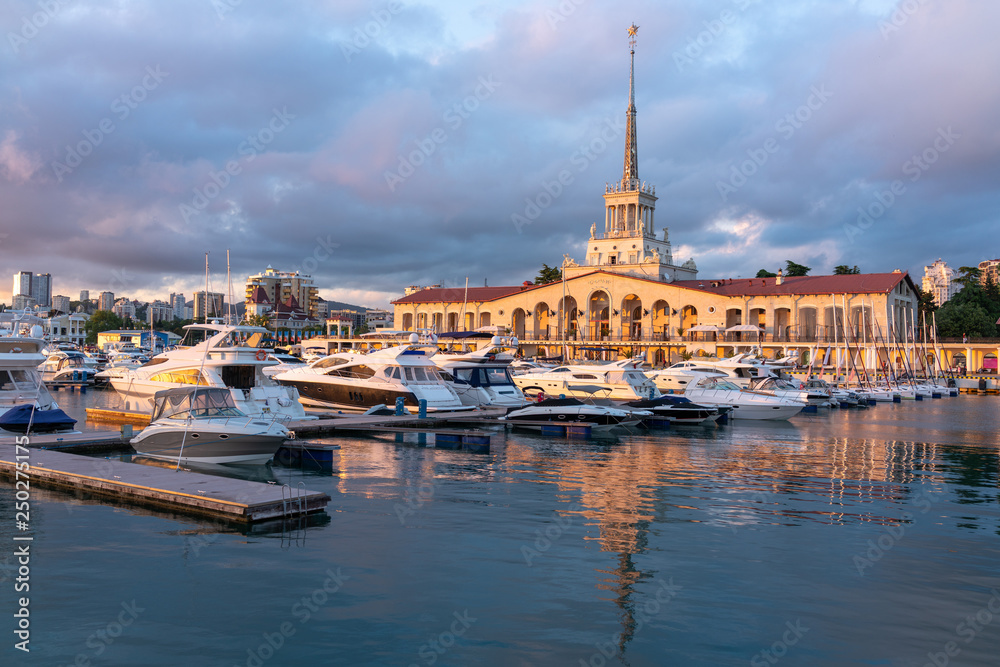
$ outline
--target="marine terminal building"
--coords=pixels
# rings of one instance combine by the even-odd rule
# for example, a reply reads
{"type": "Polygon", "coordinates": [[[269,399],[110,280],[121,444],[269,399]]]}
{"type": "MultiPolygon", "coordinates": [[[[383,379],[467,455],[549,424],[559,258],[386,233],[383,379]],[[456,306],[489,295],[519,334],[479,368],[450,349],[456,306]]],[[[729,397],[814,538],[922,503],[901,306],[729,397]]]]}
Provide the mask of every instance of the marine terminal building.
{"type": "Polygon", "coordinates": [[[396,327],[404,330],[467,331],[494,326],[518,336],[524,355],[600,359],[643,355],[650,363],[661,364],[676,360],[684,352],[721,355],[758,345],[767,357],[824,347],[823,343],[843,342],[845,320],[851,337],[871,343],[876,320],[886,334],[891,323],[897,339],[915,323],[918,299],[913,281],[907,273],[782,277],[742,279],[699,279],[695,260],[675,261],[666,226],[658,236],[655,231],[656,187],[639,180],[634,99],[634,29],[633,25],[624,163],[621,180],[605,187],[603,224],[591,224],[585,257],[580,263],[564,254],[562,280],[544,285],[468,288],[424,288],[394,301],[396,327]]]}

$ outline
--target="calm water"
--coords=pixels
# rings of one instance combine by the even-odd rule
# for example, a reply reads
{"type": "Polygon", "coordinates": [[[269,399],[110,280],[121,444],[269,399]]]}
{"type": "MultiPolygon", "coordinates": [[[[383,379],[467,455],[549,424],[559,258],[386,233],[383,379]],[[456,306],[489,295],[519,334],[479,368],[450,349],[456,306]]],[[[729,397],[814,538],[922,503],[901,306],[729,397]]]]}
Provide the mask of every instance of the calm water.
{"type": "MultiPolygon", "coordinates": [[[[343,439],[334,474],[273,467],[257,476],[331,494],[328,512],[305,526],[275,524],[248,534],[232,533],[201,520],[92,503],[55,492],[33,491],[35,535],[31,574],[32,652],[26,660],[4,630],[3,664],[186,665],[852,665],[998,664],[1000,644],[1000,583],[999,398],[963,397],[876,407],[865,412],[822,412],[775,424],[744,422],[717,428],[686,428],[609,440],[571,441],[509,433],[490,456],[419,448],[378,439],[343,439]]],[[[12,490],[5,484],[0,507],[0,532],[10,546],[12,490]]],[[[5,567],[2,602],[10,626],[11,570],[5,567]]],[[[81,408],[79,395],[61,400],[72,411],[81,408]]],[[[94,392],[83,399],[92,405],[109,397],[94,392]]]]}

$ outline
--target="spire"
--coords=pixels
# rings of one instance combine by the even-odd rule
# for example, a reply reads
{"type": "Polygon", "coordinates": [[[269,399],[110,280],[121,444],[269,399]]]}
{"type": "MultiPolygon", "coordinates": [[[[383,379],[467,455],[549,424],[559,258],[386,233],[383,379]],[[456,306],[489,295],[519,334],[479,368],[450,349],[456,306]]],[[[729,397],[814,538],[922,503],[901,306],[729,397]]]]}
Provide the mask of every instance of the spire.
{"type": "Polygon", "coordinates": [[[631,183],[638,181],[637,162],[637,151],[636,128],[635,124],[636,110],[634,102],[634,50],[636,42],[636,35],[639,27],[633,23],[628,29],[631,59],[629,88],[629,105],[627,111],[626,140],[622,183],[623,187],[630,187],[631,183]]]}

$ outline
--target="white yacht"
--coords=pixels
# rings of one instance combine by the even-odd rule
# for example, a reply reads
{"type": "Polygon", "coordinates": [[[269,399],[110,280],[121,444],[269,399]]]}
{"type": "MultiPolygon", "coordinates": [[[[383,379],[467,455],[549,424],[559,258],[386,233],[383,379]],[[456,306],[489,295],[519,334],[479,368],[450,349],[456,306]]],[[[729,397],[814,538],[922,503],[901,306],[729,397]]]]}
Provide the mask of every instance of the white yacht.
{"type": "Polygon", "coordinates": [[[425,400],[428,411],[472,409],[463,404],[456,392],[445,382],[432,358],[438,349],[436,345],[420,342],[416,333],[412,335],[409,343],[364,354],[351,352],[337,353],[317,360],[304,367],[277,374],[275,380],[298,391],[301,401],[307,405],[345,410],[363,411],[381,403],[393,408],[397,398],[402,398],[406,407],[413,411],[418,410],[419,400],[425,400]]]}
{"type": "Polygon", "coordinates": [[[650,378],[661,393],[670,394],[678,394],[683,393],[689,384],[693,384],[706,377],[728,378],[725,373],[706,367],[690,367],[678,368],[674,365],[670,368],[645,372],[646,376],[650,378]]]}
{"type": "Polygon", "coordinates": [[[308,419],[295,388],[279,385],[263,373],[263,368],[276,362],[268,360],[269,351],[258,346],[269,333],[263,327],[207,323],[187,325],[185,337],[177,348],[157,355],[144,365],[136,368],[124,367],[110,368],[100,373],[126,401],[126,409],[145,411],[152,410],[155,392],[166,389],[195,385],[229,388],[236,408],[246,415],[275,415],[281,420],[308,419]]]}
{"type": "Polygon", "coordinates": [[[71,383],[93,383],[96,373],[96,369],[88,363],[88,359],[82,352],[57,350],[47,355],[38,367],[43,382],[50,384],[71,383]]]}
{"type": "Polygon", "coordinates": [[[487,406],[520,407],[525,404],[524,394],[515,384],[509,369],[514,357],[510,350],[516,350],[518,346],[518,339],[492,336],[475,351],[461,354],[437,353],[432,357],[446,383],[456,392],[464,405],[480,407],[487,406]]]}
{"type": "Polygon", "coordinates": [[[736,357],[720,359],[711,358],[691,360],[679,362],[671,366],[666,370],[710,372],[725,374],[731,382],[743,388],[748,387],[753,381],[767,377],[776,377],[771,369],[758,360],[747,355],[741,355],[736,357]]]}
{"type": "Polygon", "coordinates": [[[71,430],[76,422],[62,411],[42,382],[38,367],[46,358],[42,351],[44,345],[42,327],[38,324],[29,327],[15,318],[17,313],[0,313],[0,388],[0,429],[17,433],[71,430]]]}
{"type": "Polygon", "coordinates": [[[748,387],[752,391],[760,393],[768,393],[780,397],[804,402],[809,405],[829,407],[832,401],[831,394],[816,389],[812,390],[804,388],[787,380],[774,377],[764,377],[753,380],[748,387]]]}
{"type": "Polygon", "coordinates": [[[189,386],[158,391],[154,397],[154,408],[150,424],[130,441],[138,453],[155,458],[188,463],[233,464],[263,464],[268,462],[291,434],[276,417],[249,416],[239,411],[233,401],[232,393],[224,388],[189,386]]]}
{"type": "Polygon", "coordinates": [[[263,366],[263,373],[267,376],[272,378],[277,374],[296,369],[305,367],[307,364],[307,360],[291,354],[275,352],[271,352],[267,357],[268,361],[275,362],[271,365],[263,366]]]}
{"type": "Polygon", "coordinates": [[[545,426],[555,424],[590,423],[593,432],[603,432],[619,427],[635,426],[644,418],[653,417],[653,413],[648,411],[629,409],[585,403],[576,398],[549,398],[522,407],[509,410],[500,420],[513,422],[522,428],[543,430],[545,426]]]}
{"type": "Polygon", "coordinates": [[[806,404],[804,401],[786,399],[769,394],[744,390],[727,379],[719,377],[704,377],[692,385],[688,385],[685,391],[685,395],[701,405],[711,405],[732,406],[733,409],[729,416],[738,419],[765,420],[786,420],[802,411],[806,404]]]}
{"type": "Polygon", "coordinates": [[[604,392],[596,397],[622,401],[629,401],[659,397],[660,393],[653,381],[644,375],[640,368],[642,361],[629,359],[600,365],[562,365],[550,370],[531,372],[513,376],[514,383],[529,397],[534,398],[539,396],[589,398],[595,397],[595,388],[604,392]]]}

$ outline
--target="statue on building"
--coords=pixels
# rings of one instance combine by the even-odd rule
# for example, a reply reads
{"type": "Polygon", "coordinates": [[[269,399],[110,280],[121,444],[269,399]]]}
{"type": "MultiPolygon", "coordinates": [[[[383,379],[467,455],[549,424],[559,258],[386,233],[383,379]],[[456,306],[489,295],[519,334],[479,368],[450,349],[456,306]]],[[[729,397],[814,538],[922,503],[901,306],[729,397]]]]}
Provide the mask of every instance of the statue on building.
{"type": "Polygon", "coordinates": [[[664,226],[663,231],[663,241],[665,242],[669,242],[668,232],[668,228],[664,226]]]}
{"type": "Polygon", "coordinates": [[[591,230],[590,229],[591,239],[596,238],[596,223],[592,223],[591,230]]]}
{"type": "Polygon", "coordinates": [[[564,261],[562,265],[564,267],[570,267],[579,266],[577,262],[571,257],[567,254],[564,254],[564,261]]]}

